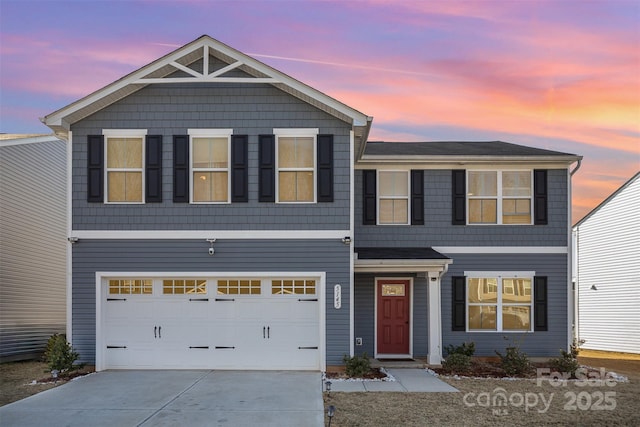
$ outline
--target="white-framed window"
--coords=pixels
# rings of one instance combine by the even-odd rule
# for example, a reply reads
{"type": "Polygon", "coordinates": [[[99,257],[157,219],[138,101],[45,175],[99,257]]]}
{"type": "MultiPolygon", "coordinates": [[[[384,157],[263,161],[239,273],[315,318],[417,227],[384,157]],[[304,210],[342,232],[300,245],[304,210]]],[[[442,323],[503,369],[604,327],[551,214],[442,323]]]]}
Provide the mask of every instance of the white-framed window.
{"type": "Polygon", "coordinates": [[[528,332],[533,330],[533,295],[532,291],[534,272],[465,272],[466,278],[467,311],[466,328],[468,332],[484,331],[507,332],[528,332]]]}
{"type": "Polygon", "coordinates": [[[533,220],[532,209],[533,181],[531,170],[509,170],[499,171],[469,170],[467,174],[467,187],[468,191],[467,200],[468,224],[514,224],[531,225],[533,220]]]}
{"type": "Polygon", "coordinates": [[[274,129],[276,140],[276,185],[277,203],[316,203],[316,153],[318,129],[274,129]]]}
{"type": "Polygon", "coordinates": [[[230,203],[230,142],[233,129],[189,129],[188,133],[190,137],[190,159],[191,177],[190,184],[191,204],[230,203]]]}
{"type": "Polygon", "coordinates": [[[105,142],[104,146],[106,162],[104,183],[105,187],[106,203],[144,203],[145,197],[144,191],[145,137],[148,131],[139,129],[105,130],[103,132],[105,142]]]}
{"type": "Polygon", "coordinates": [[[410,181],[409,183],[410,176],[409,171],[395,171],[379,170],[377,178],[378,212],[378,225],[409,225],[410,200],[410,181]]]}

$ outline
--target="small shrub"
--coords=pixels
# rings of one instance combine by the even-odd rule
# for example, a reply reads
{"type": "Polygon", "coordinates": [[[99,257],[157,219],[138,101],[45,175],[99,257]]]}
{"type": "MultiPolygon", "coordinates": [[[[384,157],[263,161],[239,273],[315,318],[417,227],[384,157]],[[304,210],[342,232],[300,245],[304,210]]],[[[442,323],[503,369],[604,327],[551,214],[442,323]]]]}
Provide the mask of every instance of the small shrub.
{"type": "Polygon", "coordinates": [[[555,358],[550,360],[550,364],[553,369],[559,372],[570,373],[571,377],[575,378],[575,374],[580,365],[577,359],[579,352],[579,343],[574,339],[570,347],[570,352],[560,349],[561,357],[555,358]]]}
{"type": "Polygon", "coordinates": [[[443,363],[443,368],[449,371],[458,372],[463,372],[468,370],[471,366],[471,356],[461,353],[449,353],[443,363]]]}
{"type": "Polygon", "coordinates": [[[362,377],[370,372],[371,368],[370,361],[365,351],[361,356],[355,355],[351,357],[344,355],[343,360],[346,366],[346,374],[350,377],[362,377]]]}
{"type": "Polygon", "coordinates": [[[517,342],[506,347],[506,352],[504,355],[496,350],[495,353],[501,358],[501,367],[507,375],[513,376],[514,375],[524,375],[529,374],[532,370],[532,366],[526,353],[521,351],[517,342]]]}
{"type": "Polygon", "coordinates": [[[465,355],[471,357],[472,357],[475,352],[475,342],[466,343],[466,342],[458,346],[449,345],[445,347],[445,351],[446,351],[448,355],[459,354],[465,355]]]}
{"type": "Polygon", "coordinates": [[[54,334],[49,338],[46,348],[44,356],[45,361],[48,365],[50,371],[56,370],[61,373],[69,371],[74,368],[74,363],[79,357],[78,353],[73,350],[72,346],[68,343],[64,334],[54,334]]]}

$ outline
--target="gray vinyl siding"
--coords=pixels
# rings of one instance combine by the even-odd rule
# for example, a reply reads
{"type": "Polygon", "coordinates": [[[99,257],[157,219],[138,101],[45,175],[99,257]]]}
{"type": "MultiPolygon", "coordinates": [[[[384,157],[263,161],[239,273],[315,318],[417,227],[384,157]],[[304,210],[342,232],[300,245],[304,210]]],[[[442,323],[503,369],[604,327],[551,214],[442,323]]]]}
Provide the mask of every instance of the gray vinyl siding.
{"type": "Polygon", "coordinates": [[[533,357],[560,356],[559,349],[567,349],[568,344],[567,313],[567,291],[569,286],[567,272],[568,255],[558,254],[524,254],[520,255],[494,254],[450,254],[454,261],[441,283],[442,335],[443,350],[447,345],[458,345],[464,342],[476,342],[476,356],[495,356],[495,349],[503,353],[506,346],[517,342],[524,352],[533,357]],[[463,276],[465,271],[534,271],[536,276],[548,276],[548,330],[528,333],[490,332],[475,333],[452,331],[452,276],[463,276]],[[504,337],[509,338],[508,342],[504,337]]]}
{"type": "MultiPolygon", "coordinates": [[[[360,355],[366,352],[369,356],[373,357],[375,353],[375,278],[381,278],[389,275],[381,274],[377,275],[360,273],[355,275],[354,284],[354,336],[363,338],[363,346],[354,346],[355,354],[360,355]]],[[[393,274],[392,277],[402,277],[413,278],[413,315],[412,319],[413,331],[413,357],[427,357],[428,348],[428,296],[427,282],[425,278],[419,278],[412,274],[393,274]]]]}
{"type": "Polygon", "coordinates": [[[425,225],[416,226],[362,225],[362,170],[355,170],[355,229],[356,243],[358,247],[467,246],[568,246],[568,207],[567,170],[548,170],[548,225],[528,226],[516,225],[476,226],[452,226],[452,183],[451,170],[424,170],[424,211],[425,225]]]}
{"type": "Polygon", "coordinates": [[[215,276],[215,272],[326,272],[326,365],[341,365],[343,354],[349,354],[349,343],[350,272],[349,258],[350,248],[337,239],[326,240],[218,240],[215,244],[215,256],[208,256],[209,243],[204,240],[100,240],[82,239],[73,249],[73,345],[80,354],[80,361],[91,363],[95,362],[96,294],[96,272],[206,272],[208,276],[215,276]],[[333,290],[335,284],[342,284],[342,305],[340,309],[333,308],[333,290]]]}
{"type": "Polygon", "coordinates": [[[50,137],[48,141],[20,143],[5,146],[0,140],[0,351],[0,361],[26,359],[42,352],[51,333],[65,333],[66,323],[66,202],[65,180],[66,147],[63,141],[50,137]]]}
{"type": "Polygon", "coordinates": [[[237,230],[270,230],[287,229],[324,230],[349,229],[350,175],[350,125],[269,85],[263,84],[165,84],[149,86],[107,107],[95,114],[73,125],[73,230],[191,230],[214,229],[237,230]],[[320,134],[334,134],[334,202],[311,204],[258,203],[258,134],[272,134],[274,128],[319,128],[320,134]],[[163,135],[163,202],[138,205],[109,205],[87,202],[87,135],[102,134],[102,129],[146,129],[148,135],[163,135]],[[192,205],[184,203],[173,203],[173,135],[186,135],[191,128],[230,128],[237,135],[248,135],[248,174],[249,202],[218,205],[192,205]]]}

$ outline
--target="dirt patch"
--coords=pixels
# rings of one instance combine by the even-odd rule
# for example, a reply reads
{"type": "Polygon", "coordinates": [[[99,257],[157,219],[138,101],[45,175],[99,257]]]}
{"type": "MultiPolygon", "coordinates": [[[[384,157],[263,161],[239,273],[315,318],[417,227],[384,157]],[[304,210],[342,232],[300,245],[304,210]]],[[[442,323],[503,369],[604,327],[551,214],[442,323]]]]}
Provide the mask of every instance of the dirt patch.
{"type": "MultiPolygon", "coordinates": [[[[359,377],[363,379],[384,379],[388,375],[379,368],[371,368],[368,373],[359,377]]],[[[333,379],[346,379],[350,378],[344,371],[338,371],[326,372],[326,378],[330,380],[333,379]]]]}
{"type": "Polygon", "coordinates": [[[530,379],[507,380],[489,379],[463,379],[441,378],[461,392],[455,393],[332,393],[329,398],[325,392],[325,407],[332,404],[337,408],[331,426],[421,426],[428,425],[451,426],[469,426],[492,425],[504,426],[533,425],[578,425],[585,426],[618,425],[623,426],[640,425],[640,383],[636,381],[606,385],[588,385],[572,381],[564,385],[530,379]],[[503,395],[507,399],[497,399],[503,395]]]}
{"type": "Polygon", "coordinates": [[[35,361],[22,361],[18,362],[11,362],[0,364],[0,407],[22,399],[65,383],[72,378],[80,375],[84,375],[93,371],[93,367],[87,367],[77,371],[72,372],[70,375],[56,379],[51,378],[46,363],[35,361]]]}

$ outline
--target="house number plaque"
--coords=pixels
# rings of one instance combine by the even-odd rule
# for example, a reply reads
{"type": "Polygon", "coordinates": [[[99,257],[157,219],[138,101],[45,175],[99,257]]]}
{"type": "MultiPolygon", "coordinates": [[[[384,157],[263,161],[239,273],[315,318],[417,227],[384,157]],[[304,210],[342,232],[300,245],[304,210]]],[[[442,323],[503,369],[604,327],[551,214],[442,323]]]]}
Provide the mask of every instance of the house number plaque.
{"type": "Polygon", "coordinates": [[[341,285],[337,283],[334,287],[334,308],[336,309],[340,309],[341,307],[341,285]]]}

